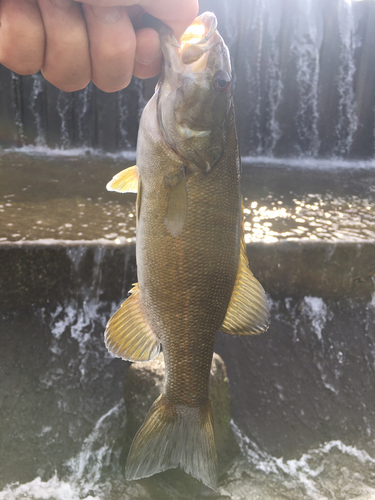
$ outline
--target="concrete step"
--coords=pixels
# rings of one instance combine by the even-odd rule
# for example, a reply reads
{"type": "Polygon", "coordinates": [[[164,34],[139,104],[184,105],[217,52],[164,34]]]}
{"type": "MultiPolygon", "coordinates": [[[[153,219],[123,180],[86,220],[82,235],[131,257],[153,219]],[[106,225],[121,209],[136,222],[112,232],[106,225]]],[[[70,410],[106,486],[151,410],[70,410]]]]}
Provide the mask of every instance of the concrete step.
{"type": "MultiPolygon", "coordinates": [[[[135,162],[122,156],[27,154],[21,151],[2,151],[0,156],[0,270],[3,285],[0,290],[0,307],[10,308],[29,305],[41,305],[47,301],[58,302],[71,295],[97,293],[104,300],[120,300],[136,279],[135,250],[135,195],[109,192],[104,187],[114,174],[135,162]]],[[[375,268],[375,169],[363,164],[335,164],[331,162],[299,163],[264,162],[243,162],[243,182],[245,233],[251,269],[271,296],[369,297],[374,290],[375,268]]]]}
{"type": "MultiPolygon", "coordinates": [[[[135,243],[117,244],[98,240],[96,241],[65,241],[45,243],[38,242],[4,243],[0,244],[0,273],[1,277],[0,298],[0,310],[11,310],[26,307],[42,307],[47,304],[61,303],[70,298],[80,296],[83,300],[95,297],[103,301],[118,302],[126,297],[128,291],[136,280],[135,243]]],[[[337,298],[362,297],[368,300],[375,289],[375,242],[358,243],[288,242],[277,242],[272,244],[252,243],[247,245],[250,267],[263,286],[267,293],[274,297],[318,296],[324,298],[337,298]]]]}

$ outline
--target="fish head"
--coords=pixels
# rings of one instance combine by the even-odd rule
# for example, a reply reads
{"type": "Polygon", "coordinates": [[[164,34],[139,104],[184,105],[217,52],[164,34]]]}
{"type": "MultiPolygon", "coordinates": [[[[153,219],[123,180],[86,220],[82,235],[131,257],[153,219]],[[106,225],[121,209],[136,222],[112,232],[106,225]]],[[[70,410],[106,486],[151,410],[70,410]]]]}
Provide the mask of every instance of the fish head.
{"type": "Polygon", "coordinates": [[[213,13],[205,12],[195,20],[182,36],[180,45],[169,29],[160,32],[161,45],[164,57],[163,71],[157,89],[158,96],[157,107],[158,123],[166,143],[192,168],[207,172],[219,161],[225,151],[227,122],[232,102],[232,91],[231,86],[232,78],[229,52],[222,38],[216,29],[217,21],[213,13]]]}

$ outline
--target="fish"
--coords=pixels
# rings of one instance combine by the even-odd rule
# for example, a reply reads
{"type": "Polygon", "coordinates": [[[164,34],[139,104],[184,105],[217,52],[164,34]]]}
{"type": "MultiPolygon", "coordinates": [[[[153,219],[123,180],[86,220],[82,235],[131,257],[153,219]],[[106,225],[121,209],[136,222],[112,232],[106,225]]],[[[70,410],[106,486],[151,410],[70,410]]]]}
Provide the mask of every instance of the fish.
{"type": "Polygon", "coordinates": [[[196,18],[178,42],[169,28],[162,26],[159,33],[164,60],[162,72],[154,94],[143,110],[138,131],[136,165],[120,172],[107,184],[107,189],[120,192],[137,192],[136,209],[136,252],[138,283],[133,286],[129,296],[108,322],[105,333],[105,343],[110,353],[126,360],[145,362],[157,357],[162,345],[166,374],[164,391],[154,403],[131,445],[125,469],[126,478],[134,481],[172,468],[180,468],[212,489],[217,488],[217,458],[215,445],[213,412],[209,396],[209,378],[216,332],[220,330],[230,335],[250,335],[262,333],[269,327],[270,313],[265,291],[249,269],[245,245],[241,188],[241,168],[234,114],[233,85],[229,51],[217,29],[217,21],[214,13],[206,12],[196,18]]]}

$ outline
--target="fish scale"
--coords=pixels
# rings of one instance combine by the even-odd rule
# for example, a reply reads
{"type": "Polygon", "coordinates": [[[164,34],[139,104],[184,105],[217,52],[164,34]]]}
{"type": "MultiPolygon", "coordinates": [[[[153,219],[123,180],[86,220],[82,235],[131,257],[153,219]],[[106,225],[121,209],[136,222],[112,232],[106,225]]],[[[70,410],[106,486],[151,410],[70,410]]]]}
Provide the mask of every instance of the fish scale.
{"type": "Polygon", "coordinates": [[[143,234],[144,243],[138,246],[137,261],[150,262],[152,266],[143,266],[138,276],[142,302],[152,329],[162,342],[166,368],[167,380],[165,391],[167,395],[179,404],[192,404],[190,393],[195,393],[194,401],[200,401],[208,398],[208,382],[215,334],[222,324],[229,302],[237,271],[240,208],[239,189],[236,157],[229,149],[223,158],[209,174],[197,173],[187,180],[188,194],[188,216],[182,234],[175,239],[166,229],[162,217],[154,205],[155,199],[152,195],[149,200],[142,197],[142,210],[155,215],[144,220],[141,212],[138,231],[143,234]],[[221,194],[218,185],[225,185],[225,196],[237,203],[221,203],[221,194]],[[207,210],[205,200],[220,200],[207,210]]]}

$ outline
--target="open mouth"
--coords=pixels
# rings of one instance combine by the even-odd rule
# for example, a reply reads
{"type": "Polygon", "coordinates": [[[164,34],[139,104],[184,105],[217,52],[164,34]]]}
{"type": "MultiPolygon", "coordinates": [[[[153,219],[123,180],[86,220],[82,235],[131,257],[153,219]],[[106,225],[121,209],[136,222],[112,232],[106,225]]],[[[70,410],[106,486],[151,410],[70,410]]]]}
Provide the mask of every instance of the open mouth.
{"type": "Polygon", "coordinates": [[[181,59],[184,64],[190,64],[198,61],[205,52],[210,49],[214,42],[212,38],[217,26],[217,21],[215,15],[210,12],[205,12],[195,20],[193,24],[187,28],[181,38],[181,59]]]}
{"type": "Polygon", "coordinates": [[[203,24],[197,24],[195,23],[188,27],[184,33],[181,38],[181,45],[183,46],[187,43],[191,44],[195,44],[200,43],[205,36],[206,34],[206,26],[203,24]]]}

